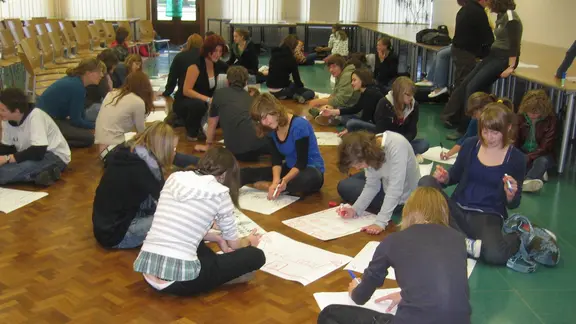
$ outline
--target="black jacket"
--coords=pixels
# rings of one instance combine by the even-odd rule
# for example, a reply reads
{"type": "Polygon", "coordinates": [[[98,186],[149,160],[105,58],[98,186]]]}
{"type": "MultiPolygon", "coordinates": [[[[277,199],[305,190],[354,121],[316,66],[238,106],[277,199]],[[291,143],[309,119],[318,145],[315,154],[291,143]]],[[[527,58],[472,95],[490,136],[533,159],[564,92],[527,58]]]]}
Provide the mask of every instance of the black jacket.
{"type": "Polygon", "coordinates": [[[237,46],[235,43],[231,51],[230,59],[226,62],[230,65],[239,65],[244,67],[248,70],[249,74],[255,75],[258,74],[258,64],[259,66],[258,54],[256,46],[250,41],[246,42],[246,47],[243,52],[239,55],[237,46]]]}
{"type": "Polygon", "coordinates": [[[389,55],[380,63],[378,54],[376,54],[375,62],[374,77],[380,85],[387,85],[391,84],[396,77],[398,77],[398,71],[399,59],[397,55],[392,51],[390,51],[389,55]]]}
{"type": "Polygon", "coordinates": [[[177,84],[179,86],[175,96],[182,97],[183,87],[184,89],[184,83],[188,67],[196,63],[200,55],[200,48],[193,48],[192,49],[178,53],[174,58],[171,64],[167,82],[163,96],[167,97],[171,95],[174,91],[177,84]]]}
{"type": "Polygon", "coordinates": [[[295,85],[298,89],[304,87],[299,74],[298,65],[293,53],[287,46],[272,48],[269,66],[269,72],[267,81],[267,85],[269,88],[280,89],[290,86],[290,76],[291,74],[295,85]]]}
{"type": "Polygon", "coordinates": [[[374,116],[376,108],[379,102],[383,97],[383,95],[378,87],[374,86],[368,86],[364,92],[362,92],[358,101],[353,107],[340,109],[340,115],[356,114],[361,111],[361,120],[372,123],[374,123],[374,116]]]}
{"type": "Polygon", "coordinates": [[[414,101],[414,106],[412,112],[404,119],[399,119],[394,110],[394,106],[386,96],[380,100],[377,106],[374,116],[374,120],[376,127],[376,133],[378,134],[387,131],[392,131],[403,135],[410,142],[416,138],[417,132],[417,125],[419,117],[419,107],[418,102],[414,101]]]}
{"type": "MultiPolygon", "coordinates": [[[[201,56],[198,59],[195,64],[196,64],[199,70],[199,75],[195,83],[194,90],[199,93],[208,97],[212,97],[216,87],[210,88],[208,75],[206,66],[206,62],[205,58],[201,56]]],[[[214,63],[214,74],[216,78],[221,74],[226,74],[228,67],[228,65],[223,61],[220,60],[214,63]]]]}
{"type": "Polygon", "coordinates": [[[489,54],[491,45],[494,41],[494,37],[493,32],[490,26],[488,18],[484,9],[476,0],[470,1],[459,10],[456,17],[456,21],[455,32],[453,40],[453,46],[471,53],[479,58],[483,58],[489,54]]]}
{"type": "MultiPolygon", "coordinates": [[[[108,248],[113,247],[120,243],[124,237],[132,221],[140,209],[140,205],[150,196],[157,201],[165,181],[156,178],[145,161],[123,144],[122,144],[107,155],[104,173],[96,190],[93,206],[93,212],[92,219],[94,236],[101,245],[108,248]]],[[[153,215],[154,210],[146,211],[147,215],[153,215]]]]}

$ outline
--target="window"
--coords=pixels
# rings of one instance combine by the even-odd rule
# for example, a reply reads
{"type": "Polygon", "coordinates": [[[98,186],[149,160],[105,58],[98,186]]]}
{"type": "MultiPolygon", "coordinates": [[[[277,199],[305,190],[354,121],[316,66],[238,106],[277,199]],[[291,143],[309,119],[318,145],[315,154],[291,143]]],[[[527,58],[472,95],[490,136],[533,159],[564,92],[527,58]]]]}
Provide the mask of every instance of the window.
{"type": "Polygon", "coordinates": [[[358,21],[359,7],[360,1],[356,0],[341,0],[340,3],[340,9],[339,20],[343,22],[347,22],[358,21]]]}
{"type": "Polygon", "coordinates": [[[170,10],[178,11],[181,2],[182,9],[181,16],[181,21],[196,21],[197,19],[196,0],[157,0],[157,20],[164,21],[169,21],[173,19],[170,10]]]}
{"type": "Polygon", "coordinates": [[[402,23],[425,24],[430,24],[432,19],[432,0],[380,0],[379,11],[378,15],[380,23],[402,23]]]}
{"type": "Polygon", "coordinates": [[[224,17],[230,19],[237,20],[281,21],[282,12],[282,0],[224,0],[224,17]]]}
{"type": "Polygon", "coordinates": [[[3,19],[10,18],[18,18],[22,20],[35,17],[49,17],[53,16],[53,6],[52,1],[46,0],[5,0],[5,2],[0,2],[0,15],[3,19]]]}
{"type": "Polygon", "coordinates": [[[310,19],[310,0],[300,0],[300,19],[303,21],[309,21],[310,19]]]}

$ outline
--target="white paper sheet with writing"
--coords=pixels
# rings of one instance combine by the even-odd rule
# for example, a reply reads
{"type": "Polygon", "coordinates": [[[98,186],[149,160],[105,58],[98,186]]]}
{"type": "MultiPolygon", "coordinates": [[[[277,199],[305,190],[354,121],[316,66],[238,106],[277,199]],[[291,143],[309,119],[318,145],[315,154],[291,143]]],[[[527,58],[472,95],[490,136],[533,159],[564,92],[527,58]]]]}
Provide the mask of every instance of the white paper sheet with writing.
{"type": "Polygon", "coordinates": [[[433,163],[429,163],[431,164],[419,164],[419,168],[421,177],[428,175],[430,175],[432,171],[433,163]]]}
{"type": "Polygon", "coordinates": [[[267,192],[244,186],[245,187],[240,188],[239,204],[241,209],[248,210],[267,215],[269,215],[293,203],[299,199],[298,197],[282,194],[278,196],[275,200],[268,200],[267,197],[268,193],[267,192]]]}
{"type": "Polygon", "coordinates": [[[456,154],[449,159],[447,160],[441,160],[440,157],[440,153],[443,152],[447,152],[450,150],[446,148],[442,149],[440,146],[436,146],[429,149],[429,150],[422,154],[423,157],[428,160],[439,163],[453,165],[455,162],[458,154],[456,154]]]}
{"type": "Polygon", "coordinates": [[[317,91],[316,95],[318,99],[325,99],[330,97],[330,94],[328,93],[318,93],[317,91]]]}
{"type": "Polygon", "coordinates": [[[164,121],[167,115],[165,111],[161,110],[156,110],[158,111],[152,111],[146,118],[146,123],[151,123],[157,121],[164,121]]]}
{"type": "Polygon", "coordinates": [[[268,232],[262,238],[258,246],[264,253],[266,257],[266,263],[260,270],[284,279],[299,282],[305,286],[341,267],[352,259],[349,256],[338,254],[296,241],[276,232],[268,232]]]}
{"type": "Polygon", "coordinates": [[[157,92],[161,90],[159,89],[162,87],[158,86],[154,86],[152,87],[153,91],[157,92]]]}
{"type": "Polygon", "coordinates": [[[315,134],[319,146],[337,146],[341,143],[341,139],[342,138],[338,137],[337,133],[331,132],[315,132],[315,134]]]}
{"type": "Polygon", "coordinates": [[[44,197],[49,194],[45,192],[35,192],[19,190],[3,188],[0,188],[0,211],[1,211],[7,214],[13,211],[31,203],[44,197]]]}
{"type": "MultiPolygon", "coordinates": [[[[258,234],[265,234],[266,231],[241,211],[235,208],[234,213],[236,217],[236,222],[238,230],[239,235],[242,237],[249,235],[253,229],[256,229],[258,234]]],[[[211,232],[222,233],[216,228],[214,229],[210,229],[211,232]]]]}
{"type": "Polygon", "coordinates": [[[376,215],[366,212],[361,217],[350,219],[345,219],[339,216],[336,211],[337,207],[332,208],[311,214],[283,221],[284,224],[309,235],[324,241],[334,239],[352,234],[357,233],[364,227],[374,224],[376,219],[376,215]]]}
{"type": "Polygon", "coordinates": [[[373,310],[382,313],[396,314],[397,306],[388,312],[387,310],[391,303],[391,301],[384,301],[376,304],[376,299],[401,290],[400,288],[393,288],[389,289],[377,289],[368,302],[364,305],[356,305],[349,296],[349,292],[328,292],[314,293],[313,295],[320,309],[321,310],[330,305],[344,305],[355,306],[373,310]]]}

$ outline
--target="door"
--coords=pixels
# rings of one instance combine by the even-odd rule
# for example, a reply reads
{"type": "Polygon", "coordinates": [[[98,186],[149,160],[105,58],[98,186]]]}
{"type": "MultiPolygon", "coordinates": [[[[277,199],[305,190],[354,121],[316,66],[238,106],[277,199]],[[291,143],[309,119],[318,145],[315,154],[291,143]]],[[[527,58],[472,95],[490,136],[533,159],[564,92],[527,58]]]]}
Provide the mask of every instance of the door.
{"type": "Polygon", "coordinates": [[[170,39],[172,44],[184,44],[189,35],[197,33],[204,36],[204,4],[205,0],[151,0],[151,11],[153,24],[157,33],[163,38],[170,39]]]}

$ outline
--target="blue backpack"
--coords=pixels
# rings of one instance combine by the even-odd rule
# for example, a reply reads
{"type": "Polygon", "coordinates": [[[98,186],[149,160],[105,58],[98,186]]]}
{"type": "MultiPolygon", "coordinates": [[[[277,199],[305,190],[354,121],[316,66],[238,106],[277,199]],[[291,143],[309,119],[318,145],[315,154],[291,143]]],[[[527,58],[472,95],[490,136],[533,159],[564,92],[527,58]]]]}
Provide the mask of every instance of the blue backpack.
{"type": "Polygon", "coordinates": [[[519,272],[528,273],[536,271],[538,264],[550,267],[557,265],[560,259],[560,251],[556,241],[556,237],[548,230],[533,225],[527,217],[518,214],[514,214],[505,221],[502,230],[505,234],[518,233],[521,241],[519,251],[507,261],[507,267],[519,272]]]}

